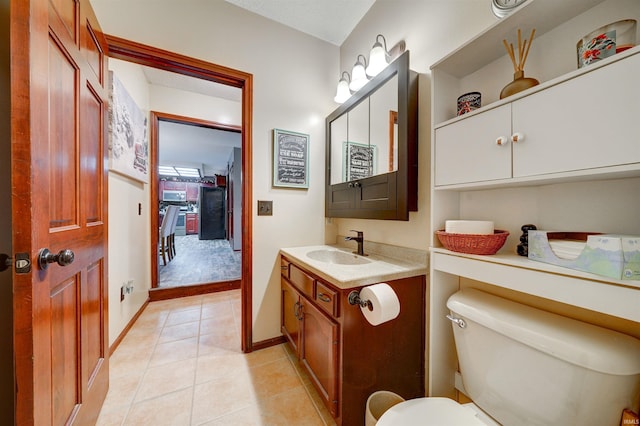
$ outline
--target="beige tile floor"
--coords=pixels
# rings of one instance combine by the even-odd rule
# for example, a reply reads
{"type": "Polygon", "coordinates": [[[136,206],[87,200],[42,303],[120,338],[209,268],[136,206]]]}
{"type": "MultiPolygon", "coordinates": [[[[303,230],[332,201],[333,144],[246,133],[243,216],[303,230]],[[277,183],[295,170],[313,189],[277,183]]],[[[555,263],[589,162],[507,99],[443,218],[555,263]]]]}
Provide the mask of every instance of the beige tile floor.
{"type": "Polygon", "coordinates": [[[246,354],[240,351],[240,290],[150,303],[119,345],[110,359],[110,388],[98,420],[97,425],[176,426],[203,425],[330,425],[334,424],[311,385],[286,345],[280,345],[246,354]]]}

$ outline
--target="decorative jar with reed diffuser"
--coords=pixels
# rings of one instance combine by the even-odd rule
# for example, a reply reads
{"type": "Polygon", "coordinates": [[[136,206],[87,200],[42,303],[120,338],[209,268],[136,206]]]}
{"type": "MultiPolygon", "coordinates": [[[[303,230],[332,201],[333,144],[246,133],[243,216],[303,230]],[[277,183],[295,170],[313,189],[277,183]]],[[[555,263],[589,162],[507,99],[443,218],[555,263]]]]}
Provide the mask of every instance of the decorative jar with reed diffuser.
{"type": "Polygon", "coordinates": [[[524,76],[524,67],[535,33],[535,29],[533,29],[529,40],[522,40],[521,31],[522,30],[518,29],[518,60],[516,60],[514,47],[512,43],[507,44],[507,40],[503,40],[504,45],[508,53],[514,67],[514,80],[505,86],[500,93],[500,99],[502,99],[522,91],[539,84],[537,79],[524,76]]]}

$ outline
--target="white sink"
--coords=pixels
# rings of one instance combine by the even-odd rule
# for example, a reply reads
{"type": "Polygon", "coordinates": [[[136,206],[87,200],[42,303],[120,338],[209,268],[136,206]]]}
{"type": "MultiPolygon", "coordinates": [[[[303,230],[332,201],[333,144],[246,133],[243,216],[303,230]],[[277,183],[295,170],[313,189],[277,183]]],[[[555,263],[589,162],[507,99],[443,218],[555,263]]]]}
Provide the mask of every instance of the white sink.
{"type": "Polygon", "coordinates": [[[361,256],[343,251],[326,249],[321,249],[308,252],[306,256],[314,260],[315,260],[327,263],[345,265],[362,265],[371,263],[371,261],[361,256]]]}

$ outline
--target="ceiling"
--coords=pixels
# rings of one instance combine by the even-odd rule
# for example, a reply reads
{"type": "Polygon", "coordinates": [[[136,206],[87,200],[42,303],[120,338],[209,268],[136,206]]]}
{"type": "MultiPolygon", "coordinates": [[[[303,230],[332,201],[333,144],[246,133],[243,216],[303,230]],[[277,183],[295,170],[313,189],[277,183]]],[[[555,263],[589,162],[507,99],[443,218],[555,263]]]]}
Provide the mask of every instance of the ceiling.
{"type": "Polygon", "coordinates": [[[375,0],[225,0],[228,2],[245,9],[333,44],[339,47],[375,2],[375,0]]]}
{"type": "Polygon", "coordinates": [[[241,148],[241,134],[236,132],[224,131],[192,125],[188,125],[165,121],[159,121],[159,165],[168,165],[199,168],[202,172],[202,176],[213,176],[217,174],[227,175],[227,164],[234,147],[241,148]]]}

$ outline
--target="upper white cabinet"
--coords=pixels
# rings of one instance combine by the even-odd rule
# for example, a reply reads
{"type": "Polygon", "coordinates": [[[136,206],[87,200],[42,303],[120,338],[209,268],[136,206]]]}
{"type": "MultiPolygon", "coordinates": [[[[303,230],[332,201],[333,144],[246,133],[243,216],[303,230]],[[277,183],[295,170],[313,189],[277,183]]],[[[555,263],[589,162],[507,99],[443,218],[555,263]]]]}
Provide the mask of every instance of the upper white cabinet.
{"type": "Polygon", "coordinates": [[[633,164],[640,162],[640,146],[637,142],[637,136],[640,132],[640,103],[628,99],[640,99],[640,84],[634,84],[636,76],[640,74],[640,52],[636,48],[608,65],[595,68],[545,85],[514,101],[464,117],[437,128],[435,132],[435,186],[544,175],[578,170],[587,175],[598,168],[633,164]]]}

